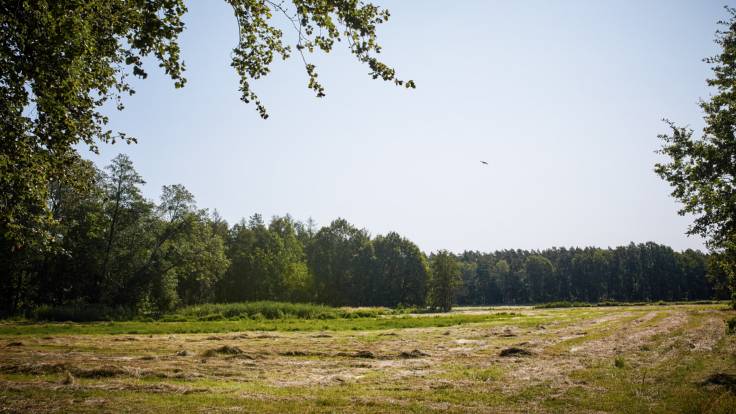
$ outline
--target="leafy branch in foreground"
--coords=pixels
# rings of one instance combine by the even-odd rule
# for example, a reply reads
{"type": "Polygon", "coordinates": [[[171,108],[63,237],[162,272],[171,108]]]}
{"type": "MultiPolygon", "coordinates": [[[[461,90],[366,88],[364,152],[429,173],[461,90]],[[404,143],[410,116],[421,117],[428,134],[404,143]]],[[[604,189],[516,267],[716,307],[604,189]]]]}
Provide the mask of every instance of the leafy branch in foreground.
{"type": "Polygon", "coordinates": [[[249,84],[251,80],[260,78],[270,73],[270,65],[277,54],[283,59],[291,57],[292,47],[283,42],[283,31],[270,24],[275,12],[287,20],[296,33],[295,48],[300,56],[309,79],[308,88],[314,91],[317,97],[325,97],[325,88],[319,80],[315,65],[308,62],[304,52],[313,53],[318,50],[327,53],[331,52],[336,42],[347,41],[351,52],[359,61],[368,65],[371,78],[394,82],[398,86],[414,88],[415,84],[412,80],[404,81],[397,77],[395,70],[378,59],[375,55],[380,53],[381,48],[377,41],[376,30],[378,25],[386,22],[390,15],[388,10],[384,10],[372,4],[358,1],[293,0],[291,9],[284,1],[278,2],[267,0],[227,0],[234,10],[240,31],[238,44],[234,51],[232,65],[240,76],[240,89],[244,103],[254,102],[262,118],[268,118],[267,110],[249,84]]]}

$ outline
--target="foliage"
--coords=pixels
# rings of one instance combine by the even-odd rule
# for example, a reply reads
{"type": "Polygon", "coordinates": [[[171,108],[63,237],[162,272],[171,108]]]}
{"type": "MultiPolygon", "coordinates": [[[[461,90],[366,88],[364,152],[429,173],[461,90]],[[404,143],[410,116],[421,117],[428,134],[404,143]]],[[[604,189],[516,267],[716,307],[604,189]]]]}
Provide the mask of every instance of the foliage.
{"type": "Polygon", "coordinates": [[[455,294],[462,281],[458,264],[454,256],[446,250],[441,250],[430,258],[431,274],[429,296],[429,303],[430,307],[447,312],[450,310],[455,300],[455,294]]]}
{"type": "Polygon", "coordinates": [[[136,311],[120,307],[114,307],[98,304],[72,304],[57,306],[41,305],[33,311],[31,315],[32,319],[39,321],[49,321],[64,322],[68,321],[79,322],[106,321],[121,321],[133,319],[136,315],[136,311]]]}
{"type": "Polygon", "coordinates": [[[532,255],[527,258],[525,262],[524,269],[526,275],[529,288],[529,293],[530,301],[535,303],[545,301],[552,290],[547,286],[554,282],[554,268],[549,259],[539,255],[532,255]]]}
{"type": "Polygon", "coordinates": [[[214,285],[229,265],[222,239],[217,236],[206,212],[196,209],[193,196],[181,185],[165,186],[160,204],[156,205],[140,196],[140,186],[144,183],[126,156],[122,155],[115,158],[104,174],[87,162],[79,161],[74,167],[95,179],[92,188],[78,188],[62,182],[52,188],[53,197],[49,202],[58,225],[51,228],[58,239],[59,248],[54,250],[27,250],[13,252],[9,249],[0,252],[2,267],[0,309],[6,315],[22,313],[41,305],[85,307],[90,306],[121,307],[135,311],[159,312],[173,308],[181,302],[185,304],[211,300],[214,285]]]}
{"type": "Polygon", "coordinates": [[[650,242],[605,249],[595,248],[555,248],[538,251],[516,250],[505,250],[486,253],[466,251],[458,256],[462,267],[463,288],[458,291],[457,303],[463,305],[504,304],[523,304],[561,301],[595,303],[703,300],[727,297],[719,286],[723,277],[718,268],[711,265],[713,257],[694,250],[675,252],[669,247],[650,242]]]}
{"type": "MultiPolygon", "coordinates": [[[[381,306],[398,308],[397,312],[422,311],[427,304],[434,310],[446,311],[454,304],[519,304],[561,301],[600,303],[640,301],[705,300],[723,294],[724,274],[717,259],[696,251],[674,252],[671,248],[652,243],[624,246],[613,249],[578,248],[535,251],[511,250],[487,253],[465,252],[458,256],[442,250],[429,258],[411,241],[394,232],[373,237],[341,218],[318,230],[313,222],[301,223],[288,216],[272,218],[267,224],[259,214],[231,226],[217,215],[198,209],[193,195],[182,185],[165,185],[157,203],[141,196],[144,182],[127,156],[120,154],[103,172],[79,158],[71,167],[92,184],[80,187],[68,182],[53,182],[48,202],[57,223],[48,229],[57,241],[58,249],[0,250],[0,316],[25,315],[42,306],[48,306],[44,314],[75,320],[116,318],[113,313],[93,310],[123,308],[134,314],[180,318],[185,316],[170,313],[177,308],[215,302],[271,301],[290,302],[310,302],[338,306],[381,306]]],[[[230,309],[216,310],[197,316],[214,320],[257,315],[267,319],[273,310],[246,312],[239,304],[230,309]]],[[[357,310],[349,316],[360,316],[357,310]]]]}
{"type": "MultiPolygon", "coordinates": [[[[0,237],[14,250],[31,247],[46,249],[55,246],[48,228],[56,223],[47,204],[48,184],[53,181],[70,181],[76,178],[69,167],[77,156],[77,148],[84,145],[96,152],[100,143],[135,142],[135,138],[108,128],[108,117],[100,109],[111,101],[119,111],[124,108],[123,97],[136,93],[127,79],[131,76],[147,78],[144,60],[151,55],[178,88],[186,84],[178,37],[186,27],[183,18],[187,10],[185,0],[53,0],[0,2],[0,237]]],[[[309,87],[320,97],[326,93],[314,66],[305,59],[304,52],[330,52],[336,42],[345,40],[351,53],[370,69],[369,76],[412,88],[415,82],[398,79],[394,70],[376,57],[381,50],[376,37],[377,27],[389,18],[389,12],[370,3],[335,0],[295,0],[288,2],[253,0],[226,0],[234,12],[239,33],[231,64],[240,78],[239,87],[244,102],[253,102],[263,118],[268,116],[265,107],[252,88],[251,82],[268,74],[274,57],[288,58],[292,47],[284,42],[282,32],[272,20],[280,15],[293,26],[297,39],[295,47],[304,62],[309,87]]]]}
{"type": "Polygon", "coordinates": [[[347,305],[354,294],[358,294],[359,287],[354,282],[365,269],[366,264],[370,265],[370,259],[373,255],[371,251],[370,239],[366,230],[357,229],[344,219],[339,219],[334,221],[328,226],[319,230],[308,247],[308,261],[310,270],[314,277],[315,292],[318,301],[335,305],[347,305]]]}
{"type": "Polygon", "coordinates": [[[260,300],[266,299],[288,301],[296,301],[310,299],[306,293],[311,287],[312,281],[306,267],[306,260],[303,248],[297,237],[295,224],[290,217],[275,218],[267,228],[260,215],[254,215],[249,222],[242,221],[234,226],[228,234],[228,252],[233,264],[225,274],[219,286],[219,299],[227,301],[260,300]]]}
{"type": "Polygon", "coordinates": [[[734,295],[734,306],[736,304],[736,201],[735,163],[736,157],[736,96],[733,91],[736,86],[736,9],[725,7],[730,16],[729,21],[718,22],[727,29],[717,32],[716,42],[722,49],[719,55],[704,60],[712,66],[714,77],[706,82],[717,91],[707,100],[701,100],[700,106],[704,113],[705,126],[701,138],[694,138],[692,129],[678,126],[667,120],[671,133],[658,136],[664,142],[660,152],[668,158],[668,162],[656,164],[655,172],[673,187],[672,196],[682,204],[679,214],[696,216],[687,233],[703,236],[709,248],[718,253],[724,267],[729,275],[729,284],[734,295]]]}
{"type": "Polygon", "coordinates": [[[366,281],[367,289],[362,289],[364,297],[361,303],[370,306],[382,305],[387,306],[423,306],[425,302],[429,272],[428,264],[424,255],[414,243],[394,232],[391,232],[384,236],[377,236],[372,242],[374,256],[371,263],[363,263],[364,267],[362,274],[373,276],[366,281]]]}

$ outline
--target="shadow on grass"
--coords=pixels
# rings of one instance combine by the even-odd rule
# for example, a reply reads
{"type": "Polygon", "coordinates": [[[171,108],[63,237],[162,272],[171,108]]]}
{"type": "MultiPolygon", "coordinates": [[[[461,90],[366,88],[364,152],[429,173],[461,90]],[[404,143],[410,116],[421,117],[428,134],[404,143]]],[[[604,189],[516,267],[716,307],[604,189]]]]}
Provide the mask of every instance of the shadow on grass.
{"type": "Polygon", "coordinates": [[[733,394],[736,394],[736,375],[729,374],[723,373],[716,373],[711,375],[702,382],[701,385],[706,386],[711,385],[715,385],[720,386],[724,388],[733,394]]]}

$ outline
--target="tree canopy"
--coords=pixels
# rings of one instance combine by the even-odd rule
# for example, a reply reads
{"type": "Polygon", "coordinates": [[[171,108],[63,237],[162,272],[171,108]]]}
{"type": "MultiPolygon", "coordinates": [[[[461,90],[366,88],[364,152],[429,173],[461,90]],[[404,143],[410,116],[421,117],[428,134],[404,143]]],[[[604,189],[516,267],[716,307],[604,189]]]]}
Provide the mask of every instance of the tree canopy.
{"type": "Polygon", "coordinates": [[[716,93],[708,99],[700,101],[700,106],[704,113],[705,126],[700,137],[695,137],[692,128],[678,126],[673,122],[667,121],[672,132],[660,135],[663,144],[660,153],[668,157],[668,162],[656,164],[655,172],[673,187],[672,196],[683,204],[678,213],[694,215],[694,221],[687,233],[703,236],[709,248],[718,253],[722,264],[730,274],[732,291],[736,294],[736,227],[736,109],[736,9],[725,7],[730,16],[729,20],[718,22],[726,29],[717,31],[715,42],[722,48],[720,54],[704,60],[711,65],[714,77],[707,80],[708,85],[715,88],[716,93]]]}
{"type": "MultiPolygon", "coordinates": [[[[100,109],[111,100],[120,111],[124,108],[124,96],[136,93],[128,80],[130,76],[147,78],[144,58],[152,56],[178,89],[186,84],[179,37],[185,28],[183,17],[187,10],[185,0],[32,0],[1,2],[0,8],[0,233],[15,249],[34,244],[45,248],[54,243],[48,230],[55,221],[46,203],[49,182],[66,180],[81,185],[90,184],[73,177],[74,170],[70,168],[78,157],[75,146],[81,144],[97,152],[100,143],[135,142],[136,138],[107,127],[109,117],[100,109]]],[[[238,31],[231,65],[240,78],[239,86],[242,101],[255,105],[261,117],[268,118],[268,112],[251,85],[252,81],[268,75],[275,57],[288,58],[294,50],[302,59],[308,79],[308,86],[319,97],[326,95],[315,66],[307,61],[306,54],[316,51],[331,52],[336,42],[345,41],[351,54],[368,67],[370,77],[413,88],[415,82],[399,80],[394,69],[376,58],[381,49],[376,36],[377,27],[389,18],[389,12],[372,4],[357,0],[293,0],[287,3],[264,0],[226,0],[233,10],[238,31]],[[283,32],[273,20],[282,17],[294,30],[295,44],[285,41],[283,32]]]]}
{"type": "Polygon", "coordinates": [[[429,301],[431,307],[446,312],[450,310],[455,300],[456,291],[462,280],[460,277],[461,272],[456,259],[451,253],[445,250],[441,250],[431,257],[430,261],[432,274],[430,282],[429,301]]]}

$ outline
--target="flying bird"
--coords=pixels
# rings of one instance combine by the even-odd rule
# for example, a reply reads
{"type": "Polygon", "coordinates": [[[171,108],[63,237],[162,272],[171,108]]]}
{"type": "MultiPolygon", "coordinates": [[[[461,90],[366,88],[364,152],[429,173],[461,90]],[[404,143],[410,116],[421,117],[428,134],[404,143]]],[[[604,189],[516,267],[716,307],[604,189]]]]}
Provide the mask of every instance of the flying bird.
{"type": "Polygon", "coordinates": [[[488,162],[481,160],[480,162],[485,165],[488,165],[488,162]]]}

